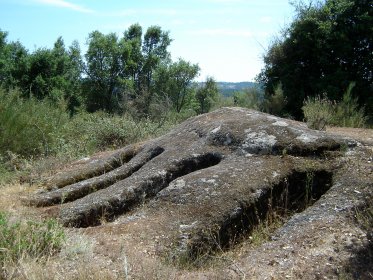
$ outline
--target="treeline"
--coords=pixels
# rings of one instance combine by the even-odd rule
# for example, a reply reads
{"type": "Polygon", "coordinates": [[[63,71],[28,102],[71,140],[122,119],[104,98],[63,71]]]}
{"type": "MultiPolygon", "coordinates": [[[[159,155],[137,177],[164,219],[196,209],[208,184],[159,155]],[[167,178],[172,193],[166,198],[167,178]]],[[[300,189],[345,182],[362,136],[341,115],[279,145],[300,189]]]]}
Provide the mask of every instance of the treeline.
{"type": "Polygon", "coordinates": [[[115,33],[106,34],[96,31],[90,33],[87,42],[88,47],[87,52],[83,55],[77,42],[73,42],[71,46],[66,47],[62,37],[57,39],[52,49],[40,48],[31,53],[19,42],[8,42],[6,32],[0,30],[0,84],[3,89],[8,90],[18,88],[24,98],[47,99],[57,103],[61,100],[66,100],[69,112],[73,114],[80,108],[84,108],[89,112],[102,111],[121,114],[129,111],[141,117],[155,115],[161,112],[172,110],[179,112],[189,106],[199,113],[207,112],[218,95],[215,81],[210,77],[203,87],[198,87],[192,82],[199,74],[200,69],[198,65],[181,59],[172,62],[168,48],[172,41],[168,33],[157,26],[150,26],[145,33],[139,24],[133,24],[119,38],[115,33]]]}
{"type": "Polygon", "coordinates": [[[363,110],[372,123],[373,120],[373,5],[371,0],[327,0],[325,1],[295,1],[296,14],[292,23],[273,41],[264,57],[265,66],[258,77],[258,81],[264,86],[266,94],[266,104],[264,104],[268,111],[302,120],[304,116],[302,108],[312,101],[329,101],[319,103],[319,109],[329,102],[341,102],[346,103],[341,107],[346,107],[344,115],[347,119],[351,112],[350,108],[356,105],[358,110],[363,110]]]}

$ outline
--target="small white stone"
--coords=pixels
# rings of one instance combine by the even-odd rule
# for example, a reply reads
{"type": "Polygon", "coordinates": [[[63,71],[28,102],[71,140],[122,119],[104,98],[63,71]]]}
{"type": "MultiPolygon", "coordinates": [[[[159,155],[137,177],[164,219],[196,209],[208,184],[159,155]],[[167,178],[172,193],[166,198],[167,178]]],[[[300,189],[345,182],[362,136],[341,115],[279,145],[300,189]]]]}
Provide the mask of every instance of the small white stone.
{"type": "Polygon", "coordinates": [[[283,121],[277,121],[274,123],[272,123],[272,125],[277,126],[283,127],[287,127],[289,124],[287,122],[283,121]]]}
{"type": "Polygon", "coordinates": [[[213,134],[218,132],[221,128],[221,126],[220,126],[218,127],[217,127],[210,132],[210,133],[214,133],[213,134]]]}
{"type": "Polygon", "coordinates": [[[315,142],[315,141],[319,139],[319,137],[313,135],[302,133],[301,135],[296,138],[296,139],[301,141],[306,144],[309,143],[315,142]]]}
{"type": "Polygon", "coordinates": [[[274,178],[280,175],[278,172],[275,171],[272,173],[273,177],[274,178]]]}

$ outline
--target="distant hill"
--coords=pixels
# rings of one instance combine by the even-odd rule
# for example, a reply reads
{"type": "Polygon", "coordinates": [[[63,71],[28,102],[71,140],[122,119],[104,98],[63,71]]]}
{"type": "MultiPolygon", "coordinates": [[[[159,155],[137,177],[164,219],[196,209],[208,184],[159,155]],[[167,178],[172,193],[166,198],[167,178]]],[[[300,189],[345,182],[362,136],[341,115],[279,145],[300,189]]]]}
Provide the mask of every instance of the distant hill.
{"type": "Polygon", "coordinates": [[[231,82],[217,82],[218,88],[221,94],[226,97],[231,95],[235,92],[240,91],[254,87],[258,87],[259,85],[258,83],[250,82],[235,82],[237,83],[231,82]]]}

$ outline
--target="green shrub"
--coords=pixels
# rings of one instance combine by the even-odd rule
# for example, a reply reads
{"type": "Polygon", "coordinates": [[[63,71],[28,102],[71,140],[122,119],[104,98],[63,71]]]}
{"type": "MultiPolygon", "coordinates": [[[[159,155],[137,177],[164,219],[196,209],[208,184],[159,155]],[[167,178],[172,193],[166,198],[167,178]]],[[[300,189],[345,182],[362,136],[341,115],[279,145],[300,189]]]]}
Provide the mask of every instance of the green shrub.
{"type": "Polygon", "coordinates": [[[30,172],[37,177],[44,172],[45,168],[40,169],[40,173],[34,167],[43,165],[37,164],[43,160],[56,158],[60,162],[67,162],[82,156],[86,156],[99,151],[121,147],[132,143],[146,140],[160,135],[166,132],[175,124],[180,122],[192,114],[188,111],[178,114],[170,112],[163,112],[164,116],[157,119],[141,118],[135,118],[128,114],[122,115],[113,115],[102,112],[89,113],[82,111],[70,117],[63,102],[58,106],[52,104],[46,100],[42,101],[21,98],[19,91],[5,91],[0,88],[0,185],[16,179],[21,176],[29,178],[30,172]]]}
{"type": "Polygon", "coordinates": [[[20,93],[16,90],[7,92],[0,88],[0,154],[4,155],[8,151],[14,154],[29,157],[29,156],[48,155],[53,147],[56,133],[61,129],[62,125],[68,121],[68,115],[63,104],[59,107],[53,105],[47,101],[39,101],[32,98],[28,99],[21,98],[20,93]]]}
{"type": "Polygon", "coordinates": [[[308,97],[304,102],[302,109],[304,114],[305,119],[309,128],[320,130],[323,130],[327,127],[325,126],[330,124],[333,118],[335,104],[331,101],[326,98],[326,96],[322,97],[318,96],[314,98],[308,97]]]}
{"type": "Polygon", "coordinates": [[[263,100],[262,99],[263,93],[260,88],[256,87],[245,89],[241,91],[236,91],[230,96],[225,97],[221,94],[219,94],[214,105],[211,110],[213,110],[224,107],[242,107],[257,110],[261,110],[263,103],[262,105],[263,100]]]}
{"type": "Polygon", "coordinates": [[[364,127],[368,118],[364,114],[364,109],[359,107],[357,98],[354,98],[351,93],[356,83],[350,83],[350,84],[347,90],[344,94],[341,102],[337,103],[335,107],[335,113],[332,120],[332,125],[347,127],[364,127]]]}
{"type": "Polygon", "coordinates": [[[349,127],[364,127],[368,118],[364,114],[364,109],[359,109],[357,99],[352,97],[351,92],[356,83],[351,83],[344,94],[342,99],[340,102],[330,101],[326,96],[322,97],[318,96],[314,98],[308,98],[305,100],[302,108],[306,122],[310,128],[321,130],[325,129],[326,125],[349,127]]]}
{"type": "Polygon", "coordinates": [[[62,226],[52,219],[40,222],[31,221],[19,222],[10,222],[6,214],[0,211],[0,263],[2,267],[6,264],[12,264],[24,258],[29,257],[39,259],[43,257],[48,257],[59,251],[64,243],[65,235],[62,226]]]}
{"type": "Polygon", "coordinates": [[[128,115],[118,116],[120,115],[112,115],[102,112],[88,113],[82,112],[73,117],[69,123],[64,128],[62,132],[62,137],[58,140],[59,144],[58,148],[59,152],[70,153],[73,155],[85,154],[89,154],[96,151],[121,147],[128,144],[145,140],[152,137],[157,136],[171,127],[173,123],[166,121],[160,122],[147,119],[135,119],[128,115]]]}
{"type": "Polygon", "coordinates": [[[260,105],[259,94],[260,94],[258,90],[254,88],[248,90],[240,92],[235,92],[233,95],[233,100],[234,106],[249,108],[253,109],[258,110],[261,104],[260,105]]]}
{"type": "Polygon", "coordinates": [[[262,104],[262,108],[264,112],[278,116],[284,116],[284,110],[287,103],[287,100],[285,96],[283,91],[282,84],[280,83],[275,87],[274,92],[274,94],[265,98],[262,104]]]}
{"type": "Polygon", "coordinates": [[[168,116],[160,120],[140,119],[135,119],[128,115],[111,115],[103,112],[89,113],[83,111],[70,118],[64,105],[56,106],[46,100],[42,101],[21,98],[19,91],[5,91],[0,88],[0,131],[1,135],[0,142],[0,162],[8,164],[12,161],[12,169],[18,169],[14,162],[8,155],[13,155],[19,161],[33,157],[56,156],[62,155],[74,158],[108,148],[113,148],[144,140],[158,135],[167,130],[178,120],[174,117],[168,116]]]}

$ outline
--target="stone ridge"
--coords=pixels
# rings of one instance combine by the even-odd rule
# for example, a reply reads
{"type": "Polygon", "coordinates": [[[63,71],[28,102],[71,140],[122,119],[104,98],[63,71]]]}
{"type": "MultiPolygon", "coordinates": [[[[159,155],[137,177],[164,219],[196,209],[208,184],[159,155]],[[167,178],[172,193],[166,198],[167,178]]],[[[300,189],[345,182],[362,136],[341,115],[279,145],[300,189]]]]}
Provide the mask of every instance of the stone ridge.
{"type": "Polygon", "coordinates": [[[159,245],[161,254],[174,254],[178,257],[196,258],[198,254],[212,250],[217,246],[226,247],[239,236],[249,231],[267,215],[275,206],[300,211],[317,199],[329,188],[335,163],[321,160],[326,152],[339,150],[344,147],[352,147],[356,145],[354,141],[310,129],[303,123],[273,116],[253,110],[238,108],[222,108],[215,111],[192,118],[181,124],[164,136],[136,145],[132,145],[116,151],[99,162],[88,162],[81,171],[57,176],[45,192],[36,194],[26,201],[36,206],[48,206],[56,204],[58,217],[66,226],[86,227],[99,225],[103,221],[114,221],[140,205],[144,205],[146,214],[139,222],[148,228],[152,228],[153,234],[164,236],[159,245]]]}

